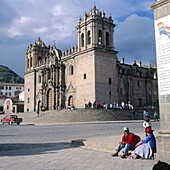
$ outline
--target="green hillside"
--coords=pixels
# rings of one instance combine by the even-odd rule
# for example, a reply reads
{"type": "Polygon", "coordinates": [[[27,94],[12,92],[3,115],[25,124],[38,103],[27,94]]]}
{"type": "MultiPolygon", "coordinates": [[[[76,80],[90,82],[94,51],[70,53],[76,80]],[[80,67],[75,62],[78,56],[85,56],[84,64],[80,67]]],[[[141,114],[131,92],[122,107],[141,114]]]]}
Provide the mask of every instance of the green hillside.
{"type": "Polygon", "coordinates": [[[24,82],[24,80],[14,72],[7,67],[0,65],[0,83],[10,83],[23,84],[24,82]]]}

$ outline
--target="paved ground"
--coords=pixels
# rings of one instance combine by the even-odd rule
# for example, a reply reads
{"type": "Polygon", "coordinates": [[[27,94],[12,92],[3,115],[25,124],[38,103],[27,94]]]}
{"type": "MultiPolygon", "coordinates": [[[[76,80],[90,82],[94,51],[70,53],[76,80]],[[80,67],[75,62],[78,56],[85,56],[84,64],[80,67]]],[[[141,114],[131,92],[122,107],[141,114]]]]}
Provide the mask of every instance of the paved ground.
{"type": "Polygon", "coordinates": [[[65,169],[66,170],[88,170],[99,169],[112,170],[110,169],[117,170],[151,170],[156,161],[152,160],[138,160],[122,159],[119,157],[113,158],[110,154],[102,152],[94,151],[90,150],[86,150],[76,147],[74,147],[68,143],[59,143],[54,146],[30,149],[26,149],[7,151],[6,152],[2,151],[0,154],[0,169],[3,170],[50,170],[54,169],[61,170],[65,169]]]}
{"type": "MultiPolygon", "coordinates": [[[[65,169],[68,170],[81,170],[87,169],[91,170],[95,169],[99,169],[128,170],[151,170],[153,166],[157,161],[155,160],[137,160],[123,159],[119,157],[112,157],[110,153],[96,151],[94,150],[90,150],[79,148],[81,147],[71,145],[71,140],[60,140],[44,142],[44,143],[40,141],[36,142],[28,143],[24,142],[20,143],[10,142],[4,143],[5,140],[9,141],[8,134],[2,133],[2,129],[10,131],[14,127],[13,131],[21,129],[20,128],[26,132],[26,128],[22,128],[22,126],[1,126],[1,131],[0,135],[1,139],[1,146],[0,157],[0,170],[43,170],[54,169],[61,170],[65,169]]],[[[85,127],[90,131],[97,125],[96,129],[101,130],[100,128],[106,125],[106,130],[111,128],[112,132],[118,130],[119,136],[116,138],[120,139],[120,133],[118,129],[120,129],[118,124],[120,123],[122,127],[126,125],[122,122],[118,122],[114,125],[106,122],[101,123],[99,126],[97,122],[92,123],[94,124],[87,124],[81,126],[85,127]]],[[[97,135],[92,138],[87,138],[87,140],[100,141],[105,142],[110,141],[116,137],[116,133],[115,135],[110,137],[97,135]]],[[[138,124],[132,123],[130,128],[137,128],[138,124]]],[[[38,126],[38,129],[43,128],[49,128],[49,125],[44,127],[42,123],[41,126],[38,126]]],[[[154,126],[158,131],[159,123],[153,123],[154,126]]],[[[64,126],[59,125],[56,129],[63,128],[64,126]]],[[[31,142],[31,135],[28,133],[29,137],[31,142]]],[[[71,125],[67,125],[66,127],[71,128],[71,125]]],[[[54,128],[53,124],[50,128],[54,128]]],[[[9,136],[11,140],[13,136],[9,136]]],[[[81,131],[80,126],[76,126],[80,129],[81,131]]],[[[30,131],[31,133],[33,129],[30,131]]]]}
{"type": "MultiPolygon", "coordinates": [[[[72,140],[80,139],[84,139],[100,137],[106,137],[122,135],[123,134],[123,130],[122,130],[124,126],[128,126],[133,133],[137,134],[143,132],[144,135],[143,121],[139,120],[132,120],[130,121],[109,121],[111,122],[102,121],[79,123],[66,123],[44,124],[42,123],[37,125],[25,124],[17,125],[13,125],[3,124],[5,125],[0,124],[0,144],[3,143],[37,143],[53,141],[66,141],[70,142],[72,140]]],[[[160,128],[160,122],[153,122],[152,120],[152,126],[155,131],[159,130],[160,128]]]]}

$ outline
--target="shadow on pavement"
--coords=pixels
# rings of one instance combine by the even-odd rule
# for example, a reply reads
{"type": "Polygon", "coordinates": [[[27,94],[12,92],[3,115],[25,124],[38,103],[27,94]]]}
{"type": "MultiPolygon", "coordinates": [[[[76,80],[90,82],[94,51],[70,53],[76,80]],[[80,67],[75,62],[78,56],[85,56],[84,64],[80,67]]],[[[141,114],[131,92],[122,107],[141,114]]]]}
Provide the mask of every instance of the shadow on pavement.
{"type": "Polygon", "coordinates": [[[63,150],[67,149],[76,148],[80,146],[73,146],[71,143],[67,142],[61,142],[57,143],[57,142],[55,143],[23,143],[5,144],[0,144],[0,157],[7,156],[19,156],[30,155],[34,155],[45,154],[51,152],[52,154],[55,150],[55,154],[57,150],[63,150]]]}

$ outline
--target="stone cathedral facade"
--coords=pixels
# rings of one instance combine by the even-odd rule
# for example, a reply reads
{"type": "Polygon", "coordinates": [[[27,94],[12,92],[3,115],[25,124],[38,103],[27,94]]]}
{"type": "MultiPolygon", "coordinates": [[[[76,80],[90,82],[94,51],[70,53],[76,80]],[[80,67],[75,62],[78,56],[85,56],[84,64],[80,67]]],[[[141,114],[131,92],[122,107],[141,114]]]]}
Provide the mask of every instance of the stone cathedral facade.
{"type": "Polygon", "coordinates": [[[157,90],[156,69],[150,66],[142,67],[141,61],[137,65],[135,59],[132,65],[125,64],[123,57],[120,62],[117,57],[118,52],[115,51],[114,40],[114,29],[115,25],[110,15],[107,19],[104,12],[100,12],[95,6],[89,13],[85,13],[83,19],[80,16],[76,30],[77,28],[78,45],[74,46],[70,49],[67,49],[62,52],[56,48],[55,42],[47,47],[40,38],[28,46],[26,53],[25,86],[25,102],[24,106],[25,112],[39,111],[40,107],[45,107],[49,110],[54,110],[59,106],[65,107],[74,105],[77,108],[83,108],[90,100],[91,104],[95,101],[105,105],[106,101],[109,104],[119,103],[123,102],[132,104],[134,106],[141,106],[155,104],[157,101],[157,90]]]}

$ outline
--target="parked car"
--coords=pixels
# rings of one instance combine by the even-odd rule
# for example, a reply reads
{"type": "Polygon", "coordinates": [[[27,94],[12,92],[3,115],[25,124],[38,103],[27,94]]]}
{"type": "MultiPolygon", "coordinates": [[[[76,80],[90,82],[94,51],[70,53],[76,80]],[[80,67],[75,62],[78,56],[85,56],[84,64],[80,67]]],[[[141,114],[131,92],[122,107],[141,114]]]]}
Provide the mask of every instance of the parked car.
{"type": "Polygon", "coordinates": [[[6,116],[2,119],[1,120],[2,124],[7,123],[11,125],[14,123],[16,123],[18,125],[22,122],[22,118],[18,118],[17,115],[9,115],[7,116],[6,116]]]}

